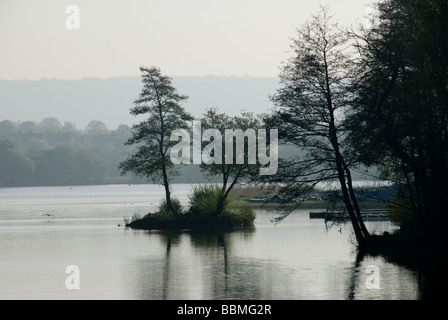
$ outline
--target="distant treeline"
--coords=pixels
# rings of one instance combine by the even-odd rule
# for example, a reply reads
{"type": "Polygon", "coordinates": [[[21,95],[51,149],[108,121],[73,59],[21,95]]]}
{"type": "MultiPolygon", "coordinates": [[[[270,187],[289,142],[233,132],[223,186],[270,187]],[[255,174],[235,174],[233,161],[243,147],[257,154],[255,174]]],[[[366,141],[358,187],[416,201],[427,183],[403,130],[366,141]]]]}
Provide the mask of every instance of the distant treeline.
{"type": "MultiPolygon", "coordinates": [[[[121,124],[113,130],[109,129],[102,121],[96,120],[90,121],[84,129],[77,129],[75,125],[69,122],[61,123],[57,118],[46,118],[37,123],[32,121],[16,122],[5,120],[0,122],[0,187],[39,186],[78,185],[128,183],[149,183],[147,179],[134,176],[130,173],[122,176],[117,165],[136,150],[136,146],[128,146],[124,144],[131,135],[131,127],[125,124],[121,124]]],[[[174,183],[191,183],[220,182],[217,178],[211,180],[202,174],[198,165],[179,166],[180,174],[172,178],[174,183]]],[[[297,156],[290,147],[279,145],[279,157],[297,156]]],[[[365,179],[361,176],[355,176],[360,180],[365,179]]]]}
{"type": "MultiPolygon", "coordinates": [[[[149,181],[130,175],[121,176],[117,166],[129,153],[133,152],[133,147],[124,145],[124,142],[130,137],[131,128],[124,124],[120,125],[114,130],[110,130],[103,122],[95,120],[90,122],[84,130],[79,130],[72,124],[66,121],[63,125],[57,118],[45,118],[39,123],[28,121],[18,123],[7,120],[0,122],[0,187],[37,186],[72,185],[104,184],[115,183],[145,183],[149,181]]],[[[197,182],[205,180],[197,166],[188,166],[180,169],[184,172],[175,182],[197,182]]]]}

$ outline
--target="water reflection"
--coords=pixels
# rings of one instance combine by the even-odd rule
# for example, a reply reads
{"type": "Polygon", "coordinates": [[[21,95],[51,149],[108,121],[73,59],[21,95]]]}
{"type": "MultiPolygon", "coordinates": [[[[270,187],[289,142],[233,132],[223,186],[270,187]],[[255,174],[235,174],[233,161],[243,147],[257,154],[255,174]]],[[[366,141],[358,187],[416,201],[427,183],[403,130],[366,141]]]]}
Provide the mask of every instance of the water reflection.
{"type": "MultiPolygon", "coordinates": [[[[229,232],[192,233],[188,232],[145,232],[146,237],[153,246],[156,238],[159,248],[165,248],[155,255],[156,250],[152,250],[135,261],[136,265],[133,281],[135,289],[135,299],[312,299],[418,299],[418,281],[415,273],[390,263],[379,257],[357,256],[352,249],[348,256],[337,257],[318,253],[318,243],[294,243],[295,240],[303,240],[300,236],[278,248],[278,253],[263,248],[264,242],[260,240],[267,237],[273,231],[279,235],[288,233],[286,228],[266,227],[262,228],[229,232]],[[380,272],[380,285],[378,289],[369,289],[367,284],[369,275],[366,271],[370,265],[377,266],[380,272]],[[277,254],[283,256],[283,260],[277,258],[277,254]],[[289,256],[284,256],[287,251],[289,256]]],[[[343,237],[337,231],[333,235],[347,241],[347,236],[343,237]]]]}
{"type": "MultiPolygon", "coordinates": [[[[421,299],[434,297],[438,290],[446,295],[447,278],[444,274],[444,263],[436,263],[419,272],[410,270],[379,257],[358,256],[352,241],[352,229],[350,225],[327,229],[321,219],[309,219],[309,212],[299,210],[290,215],[287,220],[275,226],[270,221],[276,212],[258,209],[255,228],[226,233],[156,232],[118,228],[116,223],[122,223],[123,217],[149,209],[148,193],[152,199],[160,193],[151,186],[126,186],[59,188],[23,188],[3,190],[0,194],[0,241],[1,245],[0,282],[0,299],[42,298],[47,299],[282,299],[421,299]],[[67,290],[65,286],[65,267],[71,263],[81,268],[81,290],[67,290]],[[378,266],[380,274],[380,289],[368,289],[366,285],[369,275],[366,271],[370,265],[378,266]]],[[[390,222],[368,222],[367,227],[373,234],[391,230],[390,222]]],[[[189,194],[190,185],[186,185],[180,196],[189,194]]]]}
{"type": "Polygon", "coordinates": [[[157,238],[161,247],[165,248],[163,255],[147,257],[138,261],[136,284],[137,299],[215,299],[219,297],[225,298],[229,283],[229,276],[232,272],[230,267],[231,261],[232,240],[235,236],[243,241],[247,241],[254,232],[254,228],[246,228],[235,232],[187,232],[166,231],[146,232],[149,239],[157,238]]]}
{"type": "Polygon", "coordinates": [[[420,299],[419,290],[418,272],[411,270],[387,261],[383,257],[377,256],[375,257],[358,253],[352,268],[347,277],[348,285],[347,300],[363,300],[367,299],[374,300],[413,300],[420,299]]]}

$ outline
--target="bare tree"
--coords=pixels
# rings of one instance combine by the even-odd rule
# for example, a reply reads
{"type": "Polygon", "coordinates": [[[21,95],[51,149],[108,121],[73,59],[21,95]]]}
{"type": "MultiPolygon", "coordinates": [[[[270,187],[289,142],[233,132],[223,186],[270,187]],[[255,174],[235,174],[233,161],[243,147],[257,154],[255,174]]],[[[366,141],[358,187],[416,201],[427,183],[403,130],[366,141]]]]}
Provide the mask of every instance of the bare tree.
{"type": "MultiPolygon", "coordinates": [[[[365,239],[370,234],[364,225],[352,183],[351,168],[354,164],[349,153],[343,146],[345,133],[344,115],[351,102],[352,64],[349,48],[348,37],[332,22],[327,8],[322,7],[319,13],[297,31],[297,36],[293,41],[294,56],[282,67],[280,88],[272,98],[276,107],[273,112],[264,119],[270,127],[278,128],[281,142],[303,152],[304,156],[296,156],[281,160],[278,174],[269,178],[268,182],[274,182],[279,192],[286,195],[286,200],[311,192],[320,183],[338,180],[341,190],[341,198],[350,217],[358,244],[363,245],[365,239]]],[[[284,219],[295,207],[282,211],[277,221],[284,219]]]]}

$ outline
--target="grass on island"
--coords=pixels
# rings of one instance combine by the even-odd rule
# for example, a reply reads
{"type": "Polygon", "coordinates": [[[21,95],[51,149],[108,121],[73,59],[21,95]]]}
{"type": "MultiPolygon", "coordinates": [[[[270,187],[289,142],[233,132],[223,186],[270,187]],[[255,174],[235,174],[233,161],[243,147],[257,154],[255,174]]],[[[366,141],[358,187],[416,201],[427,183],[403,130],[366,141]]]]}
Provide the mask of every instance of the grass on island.
{"type": "Polygon", "coordinates": [[[216,213],[220,194],[220,188],[215,185],[199,185],[193,188],[192,195],[189,196],[189,208],[185,209],[177,198],[173,198],[172,201],[174,212],[168,210],[165,200],[160,203],[157,213],[149,213],[142,217],[136,213],[130,220],[125,220],[125,225],[132,228],[149,230],[162,229],[208,229],[213,228],[226,229],[238,227],[250,227],[254,225],[255,217],[255,213],[253,208],[247,204],[237,207],[233,206],[235,199],[233,195],[229,195],[223,205],[223,211],[219,214],[216,213]]]}

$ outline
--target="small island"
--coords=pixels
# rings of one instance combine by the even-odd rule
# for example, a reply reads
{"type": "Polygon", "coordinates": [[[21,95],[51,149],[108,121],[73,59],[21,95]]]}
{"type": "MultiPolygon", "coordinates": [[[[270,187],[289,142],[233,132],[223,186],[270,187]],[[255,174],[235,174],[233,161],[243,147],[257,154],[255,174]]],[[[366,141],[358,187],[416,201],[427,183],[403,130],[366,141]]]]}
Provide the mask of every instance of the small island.
{"type": "Polygon", "coordinates": [[[189,208],[185,209],[177,198],[171,198],[173,210],[169,210],[165,200],[161,202],[157,212],[149,213],[142,217],[136,213],[131,219],[125,219],[125,226],[137,229],[151,230],[162,229],[174,229],[178,230],[187,229],[227,229],[242,227],[252,227],[256,216],[254,211],[250,204],[234,207],[235,197],[232,195],[227,196],[222,205],[221,203],[221,189],[216,185],[211,185],[205,184],[194,187],[192,194],[189,198],[189,208]],[[220,205],[223,208],[219,209],[220,205]]]}

